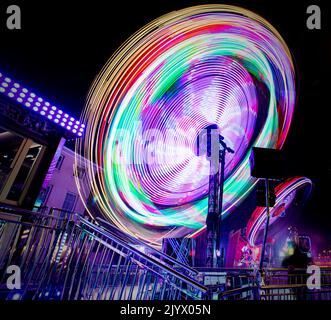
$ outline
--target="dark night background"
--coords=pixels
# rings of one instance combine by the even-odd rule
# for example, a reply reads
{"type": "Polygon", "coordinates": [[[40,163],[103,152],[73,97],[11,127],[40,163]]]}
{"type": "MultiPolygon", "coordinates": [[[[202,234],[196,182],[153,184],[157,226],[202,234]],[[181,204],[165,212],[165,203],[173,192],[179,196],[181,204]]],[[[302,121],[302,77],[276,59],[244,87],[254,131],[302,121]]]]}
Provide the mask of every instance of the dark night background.
{"type": "MultiPolygon", "coordinates": [[[[69,112],[75,116],[79,116],[84,104],[85,97],[92,81],[109,57],[129,36],[147,23],[165,13],[193,5],[208,3],[214,3],[218,1],[207,1],[159,0],[149,3],[145,1],[114,1],[66,1],[0,0],[0,69],[15,79],[69,112]],[[6,29],[6,7],[11,4],[20,5],[22,12],[22,30],[10,31],[6,29]]],[[[304,175],[312,179],[314,183],[313,194],[302,213],[303,224],[320,237],[331,247],[331,222],[329,202],[331,198],[331,158],[329,154],[331,124],[329,98],[331,92],[329,76],[331,72],[331,5],[326,1],[297,1],[297,3],[288,1],[233,1],[225,0],[220,2],[244,7],[253,11],[268,20],[280,33],[287,43],[293,55],[296,66],[298,87],[297,94],[297,106],[288,138],[284,148],[292,174],[304,175]],[[313,4],[319,5],[322,13],[322,30],[310,30],[306,27],[307,7],[313,4]]]]}

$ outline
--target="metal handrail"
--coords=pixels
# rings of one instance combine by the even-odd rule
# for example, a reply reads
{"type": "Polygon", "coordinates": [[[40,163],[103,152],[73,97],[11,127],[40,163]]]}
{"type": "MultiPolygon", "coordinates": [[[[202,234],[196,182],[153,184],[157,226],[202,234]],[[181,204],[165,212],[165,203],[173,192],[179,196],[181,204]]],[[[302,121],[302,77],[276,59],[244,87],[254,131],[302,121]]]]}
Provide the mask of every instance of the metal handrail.
{"type": "MultiPolygon", "coordinates": [[[[81,217],[78,217],[83,224],[87,225],[95,231],[100,233],[104,236],[108,237],[111,240],[115,241],[127,249],[131,252],[145,259],[152,264],[181,280],[194,287],[205,293],[208,291],[207,287],[201,284],[196,280],[182,274],[173,269],[166,264],[161,263],[160,260],[156,259],[152,256],[150,256],[131,246],[121,239],[115,235],[113,235],[109,232],[102,228],[100,228],[81,217]]],[[[183,264],[179,263],[175,260],[168,256],[158,251],[158,253],[170,260],[174,260],[175,263],[182,266],[186,269],[191,271],[192,269],[197,275],[197,273],[194,269],[190,268],[183,264]]]]}
{"type": "Polygon", "coordinates": [[[10,223],[13,224],[26,226],[31,227],[36,227],[45,229],[54,230],[61,230],[61,228],[57,227],[41,225],[42,224],[37,224],[29,222],[20,221],[16,221],[0,218],[0,222],[10,223]]]}
{"type": "MultiPolygon", "coordinates": [[[[196,271],[156,250],[157,249],[144,252],[135,247],[137,242],[133,243],[120,231],[106,228],[78,215],[73,215],[62,217],[52,210],[52,214],[25,211],[20,214],[24,220],[14,221],[5,217],[1,220],[5,228],[0,232],[0,238],[4,235],[5,246],[9,252],[2,251],[2,267],[0,278],[4,279],[6,267],[13,264],[20,267],[24,286],[20,292],[20,299],[120,299],[124,297],[128,299],[178,299],[182,297],[186,299],[202,299],[206,297],[208,289],[195,278],[196,271]]],[[[7,293],[10,300],[10,292],[6,293],[1,285],[0,298],[7,293]]]]}
{"type": "MultiPolygon", "coordinates": [[[[133,243],[143,246],[147,248],[149,252],[152,252],[156,254],[175,265],[179,266],[193,275],[198,275],[199,273],[200,272],[195,269],[194,269],[189,266],[158,250],[148,245],[142,241],[133,237],[130,235],[118,229],[109,222],[105,220],[98,217],[97,221],[104,223],[107,225],[107,232],[111,233],[112,229],[113,230],[119,233],[124,237],[122,238],[126,238],[129,240],[133,243]]],[[[101,224],[100,227],[104,228],[101,224]]]]}

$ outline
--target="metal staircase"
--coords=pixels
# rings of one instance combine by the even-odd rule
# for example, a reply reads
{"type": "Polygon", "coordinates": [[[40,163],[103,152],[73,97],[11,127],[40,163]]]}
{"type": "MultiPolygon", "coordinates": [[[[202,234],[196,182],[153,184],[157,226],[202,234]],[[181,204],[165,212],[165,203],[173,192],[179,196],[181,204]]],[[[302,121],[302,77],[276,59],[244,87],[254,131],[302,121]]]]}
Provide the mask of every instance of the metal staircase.
{"type": "Polygon", "coordinates": [[[0,252],[0,299],[67,300],[185,300],[205,299],[208,289],[198,281],[198,272],[185,264],[135,239],[101,219],[95,221],[58,210],[53,210],[45,213],[25,211],[7,213],[0,210],[0,241],[2,250],[0,252]],[[17,290],[10,290],[6,289],[7,268],[11,265],[20,266],[22,282],[21,288],[17,290]]]}

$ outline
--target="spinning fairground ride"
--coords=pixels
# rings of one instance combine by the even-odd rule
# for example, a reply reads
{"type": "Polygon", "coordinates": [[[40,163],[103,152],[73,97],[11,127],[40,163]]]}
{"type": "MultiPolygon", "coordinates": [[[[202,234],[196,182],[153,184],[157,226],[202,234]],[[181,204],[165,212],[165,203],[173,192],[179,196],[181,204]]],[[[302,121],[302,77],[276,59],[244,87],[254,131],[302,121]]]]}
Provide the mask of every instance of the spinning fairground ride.
{"type": "MultiPolygon", "coordinates": [[[[292,177],[278,184],[275,189],[275,204],[270,210],[270,218],[268,222],[269,230],[265,251],[265,259],[263,263],[270,267],[280,267],[282,263],[282,259],[287,255],[292,254],[287,242],[291,232],[287,231],[292,229],[290,225],[294,217],[288,217],[288,214],[295,205],[304,203],[310,194],[312,187],[312,183],[310,179],[303,177],[292,177]],[[284,231],[288,237],[284,239],[284,231]],[[283,253],[284,246],[287,252],[283,253]]],[[[256,266],[260,260],[263,247],[263,239],[265,231],[265,226],[267,218],[267,208],[258,206],[253,212],[249,220],[245,229],[245,239],[243,242],[245,248],[247,247],[252,254],[256,266]]],[[[252,264],[252,261],[246,261],[245,256],[246,250],[241,250],[243,251],[241,264],[246,266],[252,264]]],[[[236,265],[234,266],[240,266],[240,263],[236,265]]],[[[305,237],[300,236],[301,239],[305,237]]]]}
{"type": "MultiPolygon", "coordinates": [[[[164,238],[193,238],[205,230],[206,224],[210,178],[210,159],[196,153],[196,141],[201,131],[210,126],[215,126],[231,151],[225,154],[223,175],[224,179],[222,203],[219,213],[223,219],[232,214],[255,187],[258,179],[251,177],[249,158],[252,147],[281,149],[289,131],[296,100],[294,67],[289,49],[277,30],[261,17],[243,8],[218,4],[192,7],[172,12],[152,21],[134,34],[114,53],[96,78],[90,90],[82,118],[86,126],[85,137],[77,142],[76,151],[81,157],[77,157],[75,164],[85,168],[89,178],[89,185],[84,185],[77,179],[79,191],[85,197],[92,196],[94,205],[85,206],[91,216],[101,214],[118,228],[149,245],[160,247],[164,238]]],[[[258,226],[252,228],[252,240],[258,226]]]]}

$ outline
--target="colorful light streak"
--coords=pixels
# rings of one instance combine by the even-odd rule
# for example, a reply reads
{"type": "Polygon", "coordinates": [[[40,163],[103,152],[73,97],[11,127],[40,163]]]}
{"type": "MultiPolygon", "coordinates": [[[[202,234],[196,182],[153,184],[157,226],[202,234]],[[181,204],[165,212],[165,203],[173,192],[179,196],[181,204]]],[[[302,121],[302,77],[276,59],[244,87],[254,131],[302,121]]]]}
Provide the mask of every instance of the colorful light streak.
{"type": "Polygon", "coordinates": [[[50,103],[21,85],[10,78],[6,76],[2,73],[0,73],[0,92],[15,101],[27,108],[37,113],[67,130],[71,132],[78,137],[82,137],[85,129],[85,124],[76,119],[72,117],[67,113],[55,106],[50,103]]]}
{"type": "MultiPolygon", "coordinates": [[[[223,5],[203,5],[172,12],[155,20],[144,27],[127,40],[110,59],[92,85],[82,117],[87,124],[85,139],[76,144],[77,152],[104,170],[97,170],[92,165],[86,164],[90,185],[89,189],[77,180],[79,192],[86,195],[91,188],[99,210],[119,228],[149,243],[159,245],[163,237],[193,236],[204,228],[207,211],[207,199],[209,164],[207,160],[194,154],[194,143],[200,130],[210,124],[217,124],[229,147],[235,151],[234,155],[228,155],[226,160],[223,216],[235,209],[254,187],[256,180],[250,177],[249,156],[252,147],[281,148],[288,133],[295,103],[295,89],[294,68],[289,50],[278,32],[266,21],[254,13],[238,7],[223,5]],[[165,141],[165,137],[171,137],[171,131],[176,138],[165,141]],[[147,155],[154,160],[145,162],[147,155]]],[[[88,208],[92,216],[94,209],[88,208]]]]}
{"type": "MultiPolygon", "coordinates": [[[[310,193],[312,184],[311,180],[307,178],[303,177],[295,177],[287,180],[279,185],[275,188],[276,200],[275,206],[270,210],[270,219],[269,226],[275,223],[280,216],[282,212],[288,208],[295,198],[296,194],[298,190],[305,187],[308,188],[308,192],[310,193]]],[[[267,217],[267,212],[266,207],[257,207],[254,211],[249,221],[248,221],[246,233],[250,246],[255,246],[259,233],[264,230],[267,217]]]]}

